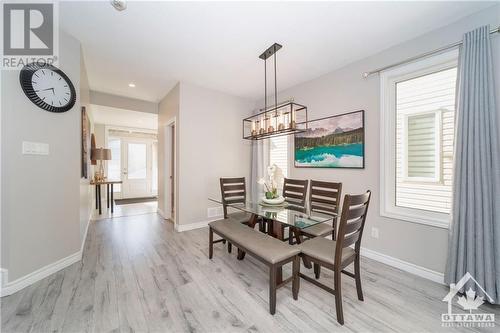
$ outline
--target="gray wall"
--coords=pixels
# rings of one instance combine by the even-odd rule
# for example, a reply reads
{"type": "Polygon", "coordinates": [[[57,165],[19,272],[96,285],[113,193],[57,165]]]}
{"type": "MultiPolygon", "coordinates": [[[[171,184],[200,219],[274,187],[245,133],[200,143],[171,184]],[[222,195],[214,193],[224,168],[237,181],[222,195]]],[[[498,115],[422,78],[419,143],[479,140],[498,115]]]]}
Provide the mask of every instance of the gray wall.
{"type": "Polygon", "coordinates": [[[105,126],[106,125],[102,124],[95,123],[93,127],[94,128],[93,133],[95,135],[95,139],[96,147],[99,148],[104,148],[106,147],[105,142],[105,126]]]}
{"type": "Polygon", "coordinates": [[[164,201],[170,199],[163,193],[164,175],[163,165],[164,148],[164,131],[166,122],[176,116],[177,181],[179,185],[176,192],[176,217],[178,225],[185,225],[208,221],[207,208],[215,205],[208,201],[208,197],[220,197],[219,182],[219,176],[245,176],[249,180],[250,168],[250,143],[241,138],[241,127],[234,124],[241,124],[242,119],[251,112],[254,107],[254,103],[240,98],[190,84],[180,83],[161,100],[159,106],[159,162],[159,209],[164,210],[164,201]]]}
{"type": "MultiPolygon", "coordinates": [[[[2,118],[1,130],[2,178],[2,267],[9,270],[9,282],[73,254],[80,250],[82,236],[81,231],[84,218],[80,214],[81,209],[88,211],[85,206],[86,199],[81,199],[81,195],[86,196],[85,185],[80,183],[80,99],[70,111],[60,114],[43,111],[27,99],[19,84],[19,71],[3,71],[2,76],[1,106],[2,118]],[[21,155],[22,141],[44,142],[50,144],[50,154],[46,156],[21,155]]],[[[80,82],[80,42],[60,31],[60,67],[74,83],[78,96],[81,91],[80,82]]]]}
{"type": "Polygon", "coordinates": [[[251,142],[242,139],[241,125],[242,119],[250,114],[254,107],[254,103],[250,101],[193,85],[181,83],[180,97],[180,114],[182,119],[180,131],[180,168],[181,172],[179,176],[179,213],[178,220],[179,225],[207,221],[207,208],[215,205],[208,201],[208,197],[220,197],[219,177],[237,177],[244,176],[249,182],[250,168],[251,142]]]}
{"type": "MultiPolygon", "coordinates": [[[[160,211],[165,213],[166,200],[172,200],[169,196],[165,194],[166,181],[166,164],[171,163],[171,161],[166,161],[166,150],[171,148],[165,146],[165,128],[166,124],[176,117],[176,128],[175,132],[176,136],[175,141],[177,153],[179,149],[180,115],[179,113],[180,103],[180,85],[178,82],[166,95],[160,102],[158,106],[158,184],[158,208],[160,211]]],[[[176,207],[178,204],[178,186],[174,191],[174,195],[176,202],[176,207]]],[[[176,159],[176,167],[179,175],[179,158],[176,159]]]]}
{"type": "Polygon", "coordinates": [[[158,114],[158,104],[153,102],[147,101],[121,96],[100,92],[94,91],[90,91],[90,102],[93,104],[100,105],[122,109],[143,112],[158,114]]]}
{"type": "MultiPolygon", "coordinates": [[[[461,40],[463,33],[485,24],[491,24],[492,28],[500,25],[500,6],[495,6],[464,19],[456,23],[384,51],[376,55],[354,63],[316,79],[299,85],[280,93],[281,98],[294,97],[297,102],[308,106],[310,120],[361,109],[365,109],[366,139],[365,155],[366,168],[362,170],[336,169],[303,169],[291,167],[290,177],[337,181],[343,182],[343,193],[361,193],[371,188],[373,194],[363,244],[366,248],[439,272],[443,272],[447,253],[447,240],[448,230],[414,223],[381,217],[379,213],[380,159],[379,141],[380,111],[380,89],[379,78],[376,74],[367,79],[362,78],[362,73],[385,65],[397,62],[421,53],[461,40]],[[371,238],[371,227],[379,227],[380,234],[378,239],[371,238]]],[[[500,35],[492,38],[494,46],[494,63],[497,82],[497,92],[500,81],[500,35]]],[[[290,162],[293,166],[293,147],[289,148],[290,162]]]]}
{"type": "MultiPolygon", "coordinates": [[[[93,193],[92,188],[90,185],[90,180],[93,175],[93,166],[90,165],[90,148],[89,146],[88,156],[88,179],[82,178],[80,180],[80,242],[83,243],[86,235],[85,235],[92,211],[93,193]]],[[[80,106],[85,107],[91,124],[89,130],[91,134],[93,130],[92,112],[90,102],[90,92],[86,68],[82,52],[80,48],[80,92],[79,96],[80,106]]],[[[80,146],[80,155],[81,153],[81,144],[80,146]]]]}

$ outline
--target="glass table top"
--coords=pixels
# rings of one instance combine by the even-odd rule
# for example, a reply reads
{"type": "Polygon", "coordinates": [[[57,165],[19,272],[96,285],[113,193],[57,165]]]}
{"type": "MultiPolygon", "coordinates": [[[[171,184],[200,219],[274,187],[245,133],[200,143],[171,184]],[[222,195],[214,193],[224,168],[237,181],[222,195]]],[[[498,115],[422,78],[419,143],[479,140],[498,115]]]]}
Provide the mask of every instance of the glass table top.
{"type": "MultiPolygon", "coordinates": [[[[258,215],[258,216],[300,229],[304,229],[317,224],[332,221],[337,216],[335,215],[326,214],[314,211],[310,211],[308,207],[304,207],[292,204],[285,203],[283,206],[274,206],[264,205],[256,200],[247,200],[245,203],[229,204],[227,206],[238,210],[258,215]]],[[[222,204],[222,200],[217,198],[209,198],[210,201],[222,204]]]]}

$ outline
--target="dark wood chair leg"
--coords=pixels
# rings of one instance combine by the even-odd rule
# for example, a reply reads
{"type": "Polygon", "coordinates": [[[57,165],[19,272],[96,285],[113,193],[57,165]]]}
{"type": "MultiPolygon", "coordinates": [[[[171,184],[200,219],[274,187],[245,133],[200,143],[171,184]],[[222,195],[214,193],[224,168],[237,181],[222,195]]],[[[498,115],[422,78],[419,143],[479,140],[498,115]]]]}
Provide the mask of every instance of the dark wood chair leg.
{"type": "Polygon", "coordinates": [[[335,301],[337,320],[341,325],[344,325],[343,311],[342,306],[342,302],[341,281],[341,270],[339,269],[335,269],[334,272],[334,283],[335,297],[335,301]]]}
{"type": "Polygon", "coordinates": [[[356,255],[354,264],[354,268],[355,280],[358,297],[358,298],[360,301],[364,301],[364,300],[361,283],[360,272],[360,259],[359,255],[356,255]]]}
{"type": "Polygon", "coordinates": [[[237,254],[238,252],[237,257],[238,260],[243,260],[245,256],[246,253],[240,249],[238,247],[237,254]]]}
{"type": "Polygon", "coordinates": [[[320,277],[321,266],[318,264],[316,263],[312,264],[314,265],[314,270],[315,278],[317,279],[321,278],[320,277]]]}
{"type": "Polygon", "coordinates": [[[209,228],[209,259],[212,259],[213,255],[213,232],[212,228],[209,228]]]}
{"type": "Polygon", "coordinates": [[[298,299],[298,295],[300,286],[300,275],[299,277],[300,271],[300,260],[299,256],[296,256],[293,261],[292,268],[293,273],[292,288],[293,299],[296,300],[298,299]]]}
{"type": "Polygon", "coordinates": [[[269,287],[269,298],[270,314],[274,315],[276,310],[276,288],[277,284],[276,279],[277,268],[275,264],[270,266],[269,287]]]}
{"type": "Polygon", "coordinates": [[[308,258],[304,256],[302,259],[303,261],[304,267],[308,268],[306,269],[311,269],[313,266],[309,258],[308,258]]]}
{"type": "Polygon", "coordinates": [[[232,245],[229,241],[228,243],[228,253],[231,253],[232,251],[232,245]]]}

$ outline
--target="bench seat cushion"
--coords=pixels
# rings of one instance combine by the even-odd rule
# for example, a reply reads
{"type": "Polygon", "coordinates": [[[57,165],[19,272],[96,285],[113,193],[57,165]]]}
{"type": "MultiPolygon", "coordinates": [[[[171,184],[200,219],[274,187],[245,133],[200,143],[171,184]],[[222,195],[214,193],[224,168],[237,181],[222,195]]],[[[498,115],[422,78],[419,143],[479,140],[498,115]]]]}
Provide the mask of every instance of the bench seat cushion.
{"type": "Polygon", "coordinates": [[[300,252],[297,246],[292,246],[268,235],[255,230],[243,224],[228,219],[226,220],[218,220],[209,224],[211,228],[227,240],[243,247],[249,252],[254,255],[261,258],[265,261],[271,264],[274,264],[294,256],[300,252]]]}
{"type": "MultiPolygon", "coordinates": [[[[302,253],[312,257],[328,263],[332,265],[334,264],[336,242],[325,238],[317,237],[306,241],[298,245],[302,253]]],[[[342,250],[342,261],[343,263],[355,255],[355,251],[351,247],[347,247],[342,250]]]]}

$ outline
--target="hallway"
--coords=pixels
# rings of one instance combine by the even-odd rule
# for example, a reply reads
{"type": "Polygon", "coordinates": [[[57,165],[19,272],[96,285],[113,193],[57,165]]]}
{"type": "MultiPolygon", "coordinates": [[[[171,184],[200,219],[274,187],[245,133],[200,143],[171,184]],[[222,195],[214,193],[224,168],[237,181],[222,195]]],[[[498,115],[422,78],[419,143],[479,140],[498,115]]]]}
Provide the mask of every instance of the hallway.
{"type": "Polygon", "coordinates": [[[93,209],[92,216],[91,220],[102,220],[112,218],[131,216],[146,214],[157,213],[158,203],[157,201],[149,201],[145,202],[126,204],[115,204],[114,211],[112,214],[110,209],[106,209],[105,203],[103,203],[103,210],[100,216],[97,209],[93,209]]]}

